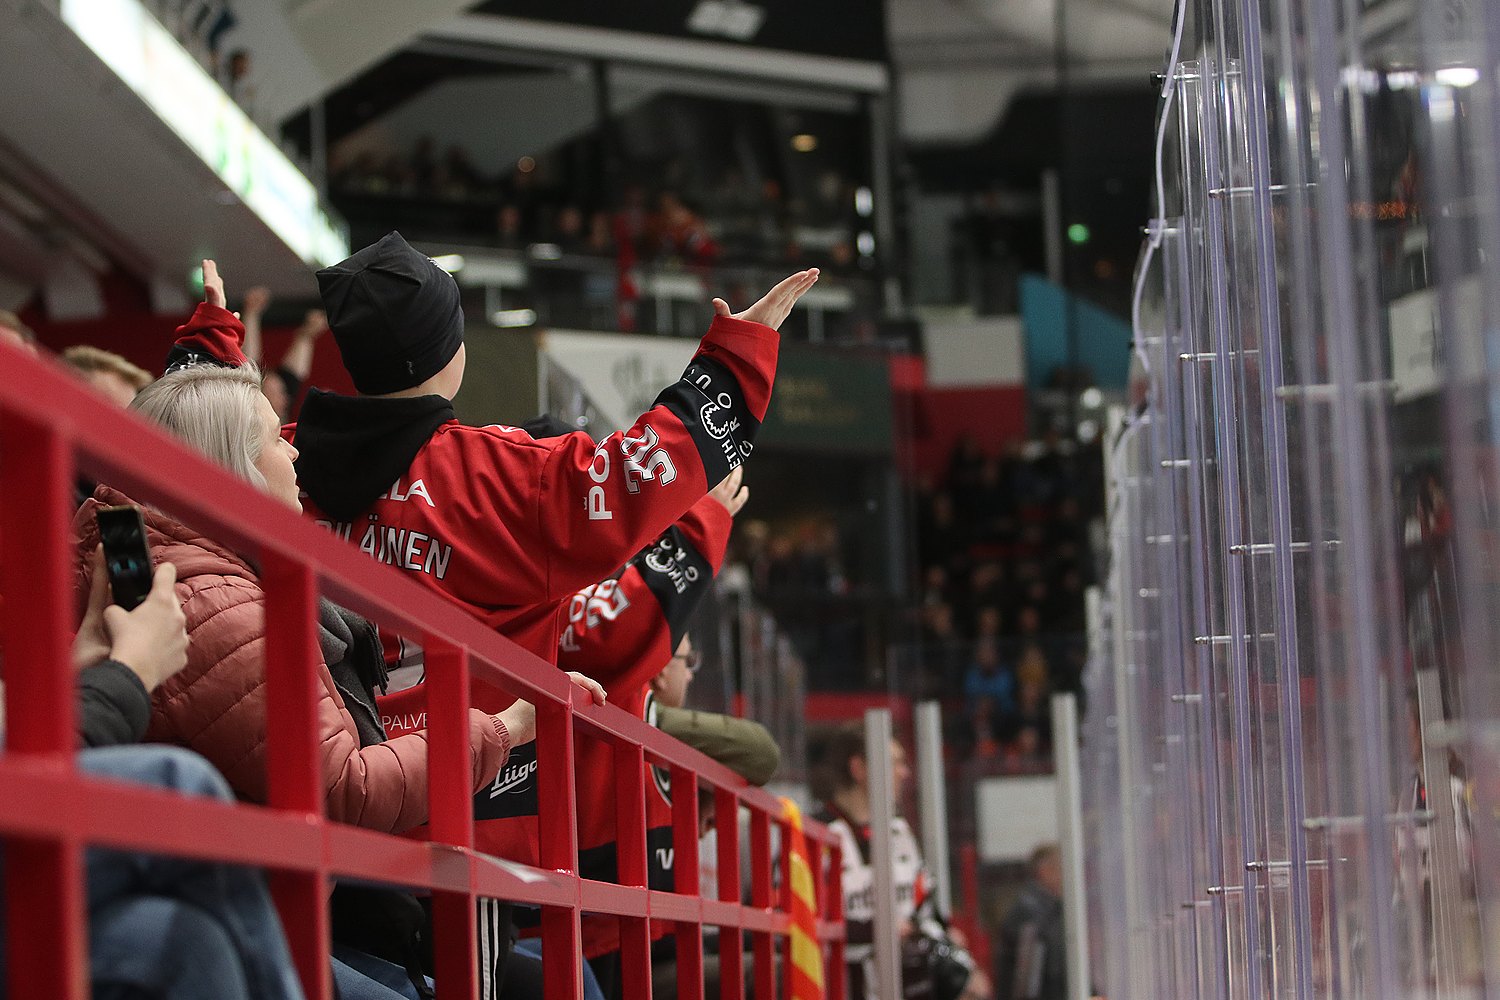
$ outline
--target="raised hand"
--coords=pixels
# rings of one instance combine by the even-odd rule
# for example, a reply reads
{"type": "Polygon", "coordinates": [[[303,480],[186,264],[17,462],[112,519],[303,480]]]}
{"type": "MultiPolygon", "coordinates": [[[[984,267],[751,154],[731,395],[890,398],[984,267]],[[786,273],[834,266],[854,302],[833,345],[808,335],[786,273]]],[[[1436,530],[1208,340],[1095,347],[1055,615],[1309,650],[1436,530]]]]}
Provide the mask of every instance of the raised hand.
{"type": "Polygon", "coordinates": [[[156,568],[151,591],[145,601],[129,613],[114,603],[104,609],[103,621],[111,642],[110,657],[123,664],[137,674],[148,692],[181,670],[187,663],[188,639],[185,627],[186,619],[175,590],[176,566],[165,561],[156,568]]]}
{"type": "Polygon", "coordinates": [[[326,313],[320,309],[312,309],[307,311],[301,326],[296,333],[297,336],[311,339],[315,339],[328,331],[326,313]]]}
{"type": "Polygon", "coordinates": [[[757,322],[778,330],[796,303],[818,280],[819,270],[815,268],[798,272],[783,280],[758,301],[741,313],[733,314],[724,299],[714,298],[713,303],[716,315],[757,322]]]}
{"type": "Polygon", "coordinates": [[[223,281],[219,274],[215,260],[204,258],[203,263],[204,301],[211,305],[227,309],[227,301],[223,281]]]}
{"type": "Polygon", "coordinates": [[[262,286],[257,286],[246,290],[242,305],[242,311],[245,316],[261,316],[269,306],[272,298],[270,290],[262,286]]]}
{"type": "Polygon", "coordinates": [[[731,517],[735,517],[748,501],[749,493],[748,487],[742,485],[743,477],[743,464],[732,470],[728,476],[709,493],[710,497],[725,507],[731,517]]]}

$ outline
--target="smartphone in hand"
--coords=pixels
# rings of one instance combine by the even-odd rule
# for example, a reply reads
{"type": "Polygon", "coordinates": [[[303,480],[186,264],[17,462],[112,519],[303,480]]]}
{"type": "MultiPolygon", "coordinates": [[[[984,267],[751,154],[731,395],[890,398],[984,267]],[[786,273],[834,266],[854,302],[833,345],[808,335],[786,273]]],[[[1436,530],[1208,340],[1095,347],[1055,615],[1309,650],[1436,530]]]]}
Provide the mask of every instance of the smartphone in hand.
{"type": "Polygon", "coordinates": [[[126,505],[100,508],[96,514],[112,595],[112,601],[127,611],[133,610],[145,600],[152,588],[153,572],[143,519],[139,507],[126,505]]]}

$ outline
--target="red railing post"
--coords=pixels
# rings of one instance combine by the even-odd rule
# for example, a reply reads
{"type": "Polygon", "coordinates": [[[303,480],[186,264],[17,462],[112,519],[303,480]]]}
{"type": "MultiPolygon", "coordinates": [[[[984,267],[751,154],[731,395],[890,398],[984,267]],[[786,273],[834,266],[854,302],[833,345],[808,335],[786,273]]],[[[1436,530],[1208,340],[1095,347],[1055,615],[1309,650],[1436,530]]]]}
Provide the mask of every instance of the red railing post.
{"type": "MultiPolygon", "coordinates": [[[[842,849],[838,841],[829,845],[827,853],[826,881],[820,913],[826,911],[828,920],[838,923],[844,922],[844,898],[842,880],[842,849]]],[[[834,938],[828,950],[828,963],[825,973],[826,1000],[846,1000],[848,977],[845,954],[846,937],[834,938]]]]}
{"type": "MultiPolygon", "coordinates": [[[[274,553],[263,553],[260,578],[265,597],[267,700],[267,775],[269,804],[275,808],[305,814],[308,823],[323,823],[324,796],[317,722],[318,680],[316,667],[322,660],[316,637],[317,587],[311,568],[274,553]]],[[[331,996],[330,935],[325,872],[281,872],[271,874],[271,886],[304,988],[310,1000],[327,1000],[331,996]]]]}
{"type": "MultiPolygon", "coordinates": [[[[720,901],[740,904],[742,900],[740,863],[739,802],[733,792],[723,789],[715,789],[715,818],[717,839],[718,897],[720,901]]],[[[721,926],[719,930],[720,980],[720,1000],[744,1000],[744,966],[741,929],[737,926],[721,926]]]]}
{"type": "MultiPolygon", "coordinates": [[[[613,746],[617,871],[620,886],[648,887],[649,877],[646,830],[645,792],[647,777],[643,748],[632,744],[616,742],[613,746]]],[[[650,997],[652,991],[650,917],[619,917],[621,952],[621,972],[622,994],[626,997],[650,997]]]]}
{"type": "MultiPolygon", "coordinates": [[[[473,782],[468,719],[470,703],[469,659],[467,651],[429,635],[424,638],[428,745],[428,798],[431,841],[467,849],[473,847],[473,782]]],[[[473,891],[471,862],[471,880],[468,893],[433,892],[434,973],[443,997],[476,998],[479,983],[476,952],[476,899],[473,891]]]]}
{"type": "MultiPolygon", "coordinates": [[[[777,826],[780,831],[780,868],[781,878],[779,898],[781,910],[790,917],[793,909],[793,888],[791,855],[792,841],[789,822],[778,821],[777,826]]],[[[782,966],[782,996],[789,999],[793,994],[793,978],[794,964],[792,958],[791,938],[789,934],[781,938],[782,966]]]]}
{"type": "MultiPolygon", "coordinates": [[[[537,701],[537,780],[540,830],[539,859],[543,868],[577,875],[578,851],[572,694],[566,702],[557,703],[543,697],[537,701]]],[[[580,1000],[582,991],[580,906],[582,889],[576,881],[569,906],[543,905],[541,923],[544,941],[543,966],[545,1000],[580,1000]]]]}
{"type": "MultiPolygon", "coordinates": [[[[266,866],[308,1000],[327,1000],[331,992],[326,888],[331,872],[366,881],[424,885],[434,889],[443,995],[474,991],[474,898],[481,893],[542,906],[547,1000],[575,1000],[582,994],[580,914],[584,895],[578,872],[572,689],[560,699],[543,664],[514,657],[515,648],[413,582],[371,564],[220,468],[132,416],[120,414],[53,365],[0,346],[0,570],[11,739],[0,759],[9,945],[9,996],[81,999],[88,995],[83,850],[91,845],[266,866]],[[260,558],[265,611],[268,808],[168,796],[156,789],[94,784],[73,774],[74,696],[67,637],[74,618],[70,532],[73,452],[84,453],[108,481],[260,558]],[[316,607],[320,579],[391,627],[424,636],[428,660],[431,845],[327,823],[319,746],[316,607]],[[501,876],[473,852],[467,714],[470,673],[534,699],[538,708],[540,865],[566,879],[501,876]],[[92,428],[87,442],[71,436],[83,424],[92,428]]],[[[774,907],[770,827],[783,813],[773,799],[738,782],[715,792],[722,903],[740,899],[737,807],[751,807],[752,906],[743,920],[701,900],[697,774],[733,781],[728,772],[615,708],[590,713],[589,733],[614,745],[620,880],[628,892],[589,893],[597,910],[622,913],[623,980],[628,996],[645,998],[650,992],[649,935],[652,912],[645,824],[646,755],[671,770],[678,793],[672,806],[677,896],[658,898],[660,918],[676,923],[683,997],[702,998],[702,924],[706,908],[724,929],[724,997],[741,1000],[744,960],[735,942],[752,933],[758,1000],[774,1000],[775,938],[785,933],[790,915],[774,907]]]]}
{"type": "MultiPolygon", "coordinates": [[[[765,812],[757,809],[751,811],[750,837],[751,841],[751,906],[768,912],[772,907],[772,894],[770,818],[765,812]]],[[[775,941],[772,932],[754,931],[752,937],[755,1000],[776,1000],[775,969],[775,941]]]]}
{"type": "MultiPolygon", "coordinates": [[[[5,601],[6,752],[29,755],[62,774],[72,773],[75,738],[74,679],[68,637],[73,630],[73,551],[69,521],[73,505],[73,466],[64,427],[34,423],[8,413],[0,423],[0,589],[5,601]]],[[[9,995],[19,998],[48,996],[82,1000],[89,995],[81,844],[72,827],[87,826],[84,817],[59,817],[61,828],[54,839],[10,839],[5,848],[9,995]]]]}
{"type": "MultiPolygon", "coordinates": [[[[674,864],[674,888],[680,894],[701,897],[701,876],[699,866],[698,782],[694,772],[673,764],[671,773],[674,864]]],[[[701,922],[679,921],[675,928],[678,1000],[704,1000],[703,963],[703,930],[701,922]]]]}

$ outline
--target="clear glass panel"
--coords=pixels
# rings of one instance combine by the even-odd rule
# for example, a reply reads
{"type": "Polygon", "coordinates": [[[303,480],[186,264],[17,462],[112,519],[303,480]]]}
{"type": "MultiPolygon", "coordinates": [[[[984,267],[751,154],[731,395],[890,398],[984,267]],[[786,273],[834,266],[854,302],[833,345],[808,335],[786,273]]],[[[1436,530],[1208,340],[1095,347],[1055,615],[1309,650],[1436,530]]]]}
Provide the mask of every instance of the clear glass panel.
{"type": "Polygon", "coordinates": [[[1111,563],[1088,681],[1105,712],[1087,725],[1095,762],[1117,780],[1093,776],[1090,820],[1101,834],[1113,818],[1120,843],[1095,843],[1094,864],[1124,865],[1098,884],[1120,890],[1096,909],[1100,928],[1127,935],[1103,956],[1110,995],[1252,997],[1470,996],[1500,981],[1500,696],[1496,500],[1500,492],[1500,89],[1500,4],[1297,0],[1188,0],[1181,61],[1169,79],[1160,211],[1143,256],[1136,335],[1140,392],[1111,456],[1111,563]],[[1146,948],[1142,929],[1164,931],[1146,948]]]}

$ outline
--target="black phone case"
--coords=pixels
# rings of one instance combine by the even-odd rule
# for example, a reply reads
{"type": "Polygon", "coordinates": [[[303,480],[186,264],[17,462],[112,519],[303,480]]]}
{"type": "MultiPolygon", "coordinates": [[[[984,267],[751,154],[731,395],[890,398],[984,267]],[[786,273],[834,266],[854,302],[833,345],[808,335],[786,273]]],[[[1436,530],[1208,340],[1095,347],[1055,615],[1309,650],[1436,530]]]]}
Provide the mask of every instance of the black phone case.
{"type": "Polygon", "coordinates": [[[128,611],[138,607],[151,591],[153,573],[143,519],[139,509],[133,506],[100,508],[96,513],[112,595],[112,602],[128,611]]]}

